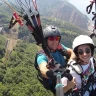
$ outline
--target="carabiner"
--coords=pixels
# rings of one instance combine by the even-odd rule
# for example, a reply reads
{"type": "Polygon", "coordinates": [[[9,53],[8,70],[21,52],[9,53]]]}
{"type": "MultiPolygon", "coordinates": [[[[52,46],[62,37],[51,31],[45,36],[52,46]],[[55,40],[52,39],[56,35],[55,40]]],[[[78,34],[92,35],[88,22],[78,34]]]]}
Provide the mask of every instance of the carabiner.
{"type": "Polygon", "coordinates": [[[91,11],[93,6],[94,1],[91,1],[91,4],[86,7],[86,11],[89,15],[91,11]]]}

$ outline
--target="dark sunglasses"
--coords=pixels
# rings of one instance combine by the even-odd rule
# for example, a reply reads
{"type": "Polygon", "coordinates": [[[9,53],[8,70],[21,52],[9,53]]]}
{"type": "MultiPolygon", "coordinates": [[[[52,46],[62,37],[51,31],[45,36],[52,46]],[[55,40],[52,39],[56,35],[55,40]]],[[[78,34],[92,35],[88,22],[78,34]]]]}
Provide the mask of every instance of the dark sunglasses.
{"type": "Polygon", "coordinates": [[[87,48],[86,47],[85,51],[84,51],[80,49],[78,52],[79,56],[80,55],[84,54],[84,52],[88,54],[89,53],[91,52],[91,49],[87,48]]]}
{"type": "Polygon", "coordinates": [[[48,40],[53,41],[55,40],[58,41],[60,40],[60,36],[57,36],[53,37],[48,37],[48,40]]]}

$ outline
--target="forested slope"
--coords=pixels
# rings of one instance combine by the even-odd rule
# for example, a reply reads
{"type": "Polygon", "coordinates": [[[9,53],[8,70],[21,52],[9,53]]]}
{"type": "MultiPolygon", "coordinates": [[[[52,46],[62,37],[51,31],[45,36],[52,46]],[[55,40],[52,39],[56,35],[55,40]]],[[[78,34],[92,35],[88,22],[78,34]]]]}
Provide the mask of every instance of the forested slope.
{"type": "MultiPolygon", "coordinates": [[[[40,83],[37,78],[37,72],[34,67],[34,61],[36,53],[38,49],[38,48],[35,43],[36,43],[34,39],[30,33],[30,31],[25,26],[23,27],[19,27],[17,37],[17,39],[19,39],[16,46],[14,48],[12,52],[8,57],[6,60],[5,64],[4,62],[5,58],[4,56],[6,53],[5,44],[6,46],[6,41],[7,37],[5,37],[5,34],[1,36],[0,34],[0,96],[53,96],[52,93],[45,89],[40,83]]],[[[70,47],[72,46],[72,42],[74,38],[78,35],[83,34],[88,34],[88,33],[81,29],[67,22],[52,18],[47,18],[43,16],[41,16],[42,27],[45,28],[46,25],[54,25],[58,27],[61,31],[62,37],[61,42],[67,46],[70,47]]],[[[2,12],[0,15],[1,18],[0,19],[2,22],[0,22],[3,26],[4,25],[6,24],[6,26],[4,26],[4,29],[6,29],[6,32],[10,37],[11,38],[10,32],[8,28],[9,22],[9,17],[11,18],[7,12],[6,14],[7,16],[2,12]],[[4,20],[4,24],[3,23],[4,20]]],[[[0,7],[1,8],[3,5],[0,7]]]]}
{"type": "Polygon", "coordinates": [[[37,49],[36,45],[34,44],[28,43],[30,44],[26,43],[20,41],[17,45],[16,48],[15,48],[10,56],[11,57],[7,60],[6,65],[4,65],[0,63],[0,96],[50,96],[48,95],[52,96],[52,93],[51,93],[47,90],[44,89],[43,86],[39,83],[36,75],[37,73],[34,67],[34,59],[37,49]],[[2,75],[2,79],[1,77],[2,75]]]}

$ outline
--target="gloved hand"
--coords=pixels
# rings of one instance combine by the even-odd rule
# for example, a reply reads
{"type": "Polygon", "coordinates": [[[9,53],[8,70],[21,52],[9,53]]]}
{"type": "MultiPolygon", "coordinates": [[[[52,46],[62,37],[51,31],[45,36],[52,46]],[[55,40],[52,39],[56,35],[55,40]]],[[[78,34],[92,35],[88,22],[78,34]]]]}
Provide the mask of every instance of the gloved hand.
{"type": "Polygon", "coordinates": [[[71,70],[67,69],[63,71],[61,75],[61,77],[65,77],[68,78],[69,82],[70,81],[74,78],[73,77],[70,73],[70,71],[71,70]]]}
{"type": "Polygon", "coordinates": [[[59,64],[57,64],[55,65],[57,66],[53,69],[51,69],[54,73],[55,77],[56,76],[58,71],[59,72],[61,73],[61,78],[64,77],[68,78],[68,79],[70,82],[73,78],[71,74],[70,75],[70,70],[68,69],[62,68],[61,69],[59,64]]]}

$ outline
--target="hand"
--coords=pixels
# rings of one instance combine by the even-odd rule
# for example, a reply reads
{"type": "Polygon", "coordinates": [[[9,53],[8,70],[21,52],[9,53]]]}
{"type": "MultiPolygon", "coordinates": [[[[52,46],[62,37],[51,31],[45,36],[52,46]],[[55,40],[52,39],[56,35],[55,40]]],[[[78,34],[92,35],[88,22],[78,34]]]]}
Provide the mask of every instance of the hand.
{"type": "Polygon", "coordinates": [[[73,77],[73,79],[70,81],[65,79],[66,77],[65,77],[61,79],[62,83],[64,87],[64,93],[66,93],[69,90],[75,87],[76,86],[75,77],[73,77]],[[68,82],[66,83],[66,81],[68,82]],[[67,84],[67,85],[66,84],[67,84]],[[65,86],[66,85],[66,86],[65,86]]]}
{"type": "Polygon", "coordinates": [[[67,85],[69,89],[74,88],[76,85],[76,81],[74,76],[72,80],[67,82],[67,85]]]}
{"type": "Polygon", "coordinates": [[[69,89],[74,88],[75,84],[76,86],[75,77],[72,77],[74,78],[70,81],[69,82],[68,78],[64,77],[60,79],[62,80],[61,81],[64,87],[67,86],[69,87],[67,88],[71,88],[69,89]]]}
{"type": "Polygon", "coordinates": [[[62,80],[61,81],[64,87],[68,85],[67,84],[68,78],[64,77],[60,79],[62,80]]]}

